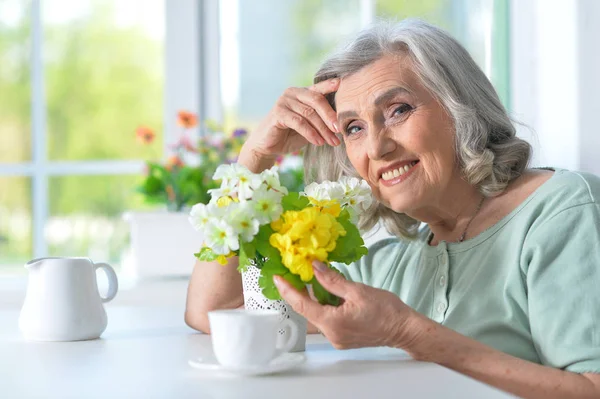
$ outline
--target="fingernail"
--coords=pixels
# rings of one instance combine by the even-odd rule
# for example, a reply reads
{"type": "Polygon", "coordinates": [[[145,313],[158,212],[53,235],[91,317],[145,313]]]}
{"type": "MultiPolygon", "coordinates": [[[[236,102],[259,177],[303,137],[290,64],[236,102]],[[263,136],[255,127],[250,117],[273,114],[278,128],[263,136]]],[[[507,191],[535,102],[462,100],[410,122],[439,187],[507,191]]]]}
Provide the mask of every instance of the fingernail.
{"type": "Polygon", "coordinates": [[[337,123],[335,122],[333,122],[334,133],[340,133],[340,130],[337,123]]]}
{"type": "Polygon", "coordinates": [[[339,78],[335,78],[331,80],[331,85],[333,86],[338,84],[340,80],[339,78]]]}
{"type": "Polygon", "coordinates": [[[327,268],[326,265],[318,261],[313,261],[313,263],[312,264],[314,269],[320,272],[322,272],[326,271],[327,268]]]}
{"type": "Polygon", "coordinates": [[[334,144],[334,146],[336,146],[340,145],[340,140],[336,137],[334,136],[332,139],[332,140],[334,144]]]}
{"type": "Polygon", "coordinates": [[[279,289],[281,284],[280,277],[278,276],[274,276],[273,279],[274,283],[277,287],[279,289]]]}

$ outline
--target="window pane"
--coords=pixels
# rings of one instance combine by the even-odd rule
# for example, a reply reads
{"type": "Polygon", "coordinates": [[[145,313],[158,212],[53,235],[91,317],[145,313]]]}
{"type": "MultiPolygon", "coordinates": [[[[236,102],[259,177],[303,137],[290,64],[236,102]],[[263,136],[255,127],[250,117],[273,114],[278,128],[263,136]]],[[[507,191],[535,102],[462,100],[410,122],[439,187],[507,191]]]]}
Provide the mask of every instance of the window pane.
{"type": "Polygon", "coordinates": [[[47,104],[48,155],[51,160],[126,159],[156,157],[162,155],[162,112],[163,106],[164,0],[129,1],[109,0],[83,0],[75,2],[67,0],[45,0],[43,4],[45,77],[47,104]],[[157,138],[151,146],[143,146],[135,141],[135,129],[141,125],[149,126],[158,133],[157,138]]]}
{"type": "MultiPolygon", "coordinates": [[[[288,1],[268,0],[249,2],[238,0],[220,0],[221,66],[221,81],[226,129],[242,126],[252,128],[264,117],[284,90],[290,86],[305,86],[310,84],[313,76],[323,58],[341,42],[345,42],[350,36],[361,29],[367,16],[364,2],[360,0],[292,0],[288,1]],[[259,20],[270,20],[269,24],[255,24],[259,20]]],[[[508,61],[507,0],[373,0],[374,16],[398,20],[409,17],[421,18],[449,31],[469,50],[475,59],[492,80],[503,99],[508,98],[508,61]]]]}
{"type": "Polygon", "coordinates": [[[30,69],[29,63],[30,55],[30,1],[16,0],[0,0],[0,157],[0,163],[26,161],[31,158],[30,143],[30,108],[31,104],[30,69]]]}
{"type": "Polygon", "coordinates": [[[32,229],[31,206],[31,183],[30,178],[20,177],[0,177],[0,274],[24,273],[23,265],[32,258],[32,229]]]}
{"type": "Polygon", "coordinates": [[[45,229],[45,234],[51,256],[88,256],[94,260],[110,262],[114,267],[118,267],[123,253],[129,242],[129,228],[122,218],[122,213],[127,210],[140,208],[142,198],[135,192],[135,188],[141,181],[141,176],[66,176],[49,178],[50,216],[45,229]]]}
{"type": "Polygon", "coordinates": [[[288,86],[309,85],[322,57],[327,53],[344,37],[360,28],[360,16],[357,11],[360,7],[360,0],[303,0],[283,1],[279,0],[243,1],[221,0],[220,5],[221,60],[222,92],[227,127],[232,128],[240,125],[251,129],[270,109],[276,100],[288,86]],[[268,20],[269,24],[257,24],[256,21],[268,20]]]}
{"type": "Polygon", "coordinates": [[[471,55],[492,82],[505,105],[508,105],[508,90],[509,86],[508,77],[509,66],[508,61],[508,0],[429,0],[417,2],[409,0],[376,0],[376,15],[380,17],[388,17],[400,19],[414,17],[428,21],[446,30],[465,46],[471,55]]]}

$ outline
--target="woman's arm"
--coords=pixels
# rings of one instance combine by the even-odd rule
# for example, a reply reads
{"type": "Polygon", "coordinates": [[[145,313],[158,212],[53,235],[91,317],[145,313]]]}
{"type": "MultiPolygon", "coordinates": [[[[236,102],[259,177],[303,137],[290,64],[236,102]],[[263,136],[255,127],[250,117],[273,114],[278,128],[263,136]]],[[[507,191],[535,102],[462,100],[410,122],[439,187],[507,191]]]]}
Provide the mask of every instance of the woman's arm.
{"type": "Polygon", "coordinates": [[[503,353],[447,328],[421,315],[406,305],[393,293],[344,280],[340,275],[315,262],[315,275],[325,289],[344,299],[343,304],[338,307],[320,305],[296,290],[284,280],[276,277],[275,281],[281,294],[294,309],[316,325],[337,349],[343,349],[370,346],[392,346],[405,350],[415,359],[437,363],[500,389],[527,399],[585,399],[600,398],[600,374],[577,374],[532,363],[503,353]]]}
{"type": "MultiPolygon", "coordinates": [[[[416,314],[412,322],[414,330],[421,331],[420,336],[414,340],[410,353],[418,360],[436,363],[523,398],[532,399],[567,399],[600,398],[600,374],[578,374],[533,363],[504,353],[458,333],[435,322],[421,315],[416,314]]],[[[400,341],[397,346],[402,345],[400,341]]]]}
{"type": "Polygon", "coordinates": [[[194,267],[188,288],[185,316],[185,321],[188,326],[195,329],[206,333],[210,333],[208,318],[208,312],[213,310],[224,309],[230,309],[242,307],[244,303],[243,299],[242,284],[240,273],[237,269],[238,263],[238,257],[233,257],[228,259],[227,265],[221,265],[217,262],[207,262],[197,261],[194,267]]]}
{"type": "MultiPolygon", "coordinates": [[[[208,320],[208,312],[213,310],[242,308],[244,304],[241,276],[237,269],[238,263],[238,257],[228,258],[228,264],[222,266],[217,262],[208,262],[196,261],[188,288],[185,316],[185,323],[192,328],[210,334],[210,328],[208,320]]],[[[318,333],[317,328],[309,322],[306,329],[309,334],[318,333]]]]}

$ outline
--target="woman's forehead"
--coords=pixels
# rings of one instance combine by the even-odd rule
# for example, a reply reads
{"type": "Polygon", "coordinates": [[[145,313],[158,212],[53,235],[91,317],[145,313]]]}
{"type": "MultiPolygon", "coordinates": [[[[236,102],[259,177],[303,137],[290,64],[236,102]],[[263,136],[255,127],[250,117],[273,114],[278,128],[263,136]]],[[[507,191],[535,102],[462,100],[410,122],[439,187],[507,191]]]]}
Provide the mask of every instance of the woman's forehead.
{"type": "Polygon", "coordinates": [[[418,78],[413,69],[413,65],[408,56],[386,56],[370,64],[358,71],[341,79],[340,85],[335,97],[336,107],[338,111],[343,111],[342,108],[353,103],[366,101],[372,104],[378,98],[385,93],[396,87],[401,88],[409,94],[418,89],[421,85],[418,78]]]}

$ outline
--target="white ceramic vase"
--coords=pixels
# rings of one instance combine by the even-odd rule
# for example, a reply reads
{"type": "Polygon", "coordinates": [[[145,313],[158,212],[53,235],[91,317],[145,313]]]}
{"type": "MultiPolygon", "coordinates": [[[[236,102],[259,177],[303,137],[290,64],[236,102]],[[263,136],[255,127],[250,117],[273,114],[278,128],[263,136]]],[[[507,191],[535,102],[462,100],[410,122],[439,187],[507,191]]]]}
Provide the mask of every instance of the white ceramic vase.
{"type": "MultiPolygon", "coordinates": [[[[270,300],[263,295],[259,286],[260,269],[254,266],[248,266],[246,271],[242,272],[243,290],[245,309],[270,309],[280,311],[281,319],[285,318],[289,319],[295,323],[298,329],[298,338],[290,352],[298,352],[305,351],[306,344],[307,320],[302,316],[294,311],[290,305],[283,300],[270,300]]],[[[279,333],[282,338],[286,331],[284,330],[279,330],[279,333]]]]}
{"type": "Polygon", "coordinates": [[[134,279],[190,276],[195,262],[194,253],[198,252],[202,243],[200,233],[193,228],[188,220],[188,213],[182,212],[154,211],[156,212],[129,212],[124,215],[124,219],[130,223],[130,249],[123,261],[123,275],[134,279]]]}

